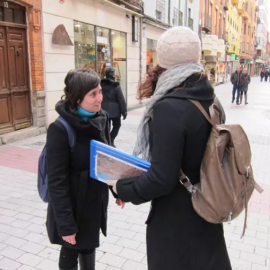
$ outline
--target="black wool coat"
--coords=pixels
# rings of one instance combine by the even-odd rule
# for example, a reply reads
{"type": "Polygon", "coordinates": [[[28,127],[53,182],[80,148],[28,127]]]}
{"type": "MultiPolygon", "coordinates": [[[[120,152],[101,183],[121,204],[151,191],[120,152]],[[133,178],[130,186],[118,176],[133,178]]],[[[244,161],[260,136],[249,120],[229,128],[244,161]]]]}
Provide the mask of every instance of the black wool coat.
{"type": "Polygon", "coordinates": [[[102,109],[106,111],[109,115],[110,118],[120,118],[122,114],[124,117],[127,113],[127,107],[119,82],[117,82],[107,79],[102,79],[101,84],[103,96],[102,109]]]}
{"type": "Polygon", "coordinates": [[[101,142],[108,144],[110,143],[109,130],[109,122],[107,113],[102,110],[88,122],[82,120],[71,112],[63,100],[56,104],[56,110],[73,128],[76,134],[76,140],[75,147],[71,150],[69,147],[68,136],[65,128],[60,122],[56,121],[49,126],[47,136],[46,161],[48,182],[49,200],[47,215],[47,230],[50,241],[54,244],[58,244],[79,249],[91,249],[99,246],[99,242],[100,228],[105,236],[106,234],[108,195],[108,186],[105,184],[89,177],[90,155],[90,140],[94,139],[101,142]],[[72,246],[61,239],[65,236],[76,234],[76,245],[72,246]]]}
{"type": "Polygon", "coordinates": [[[198,100],[207,111],[215,96],[214,91],[208,80],[205,78],[193,87],[179,90],[168,95],[156,104],[152,121],[150,125],[150,147],[152,156],[151,167],[147,173],[139,177],[118,180],[116,188],[118,195],[123,201],[135,204],[141,204],[152,200],[151,209],[147,221],[147,244],[148,270],[232,270],[226,247],[222,225],[209,223],[200,217],[193,208],[190,195],[185,188],[179,183],[180,167],[194,185],[200,181],[200,167],[211,129],[210,125],[201,113],[188,99],[198,100]]]}

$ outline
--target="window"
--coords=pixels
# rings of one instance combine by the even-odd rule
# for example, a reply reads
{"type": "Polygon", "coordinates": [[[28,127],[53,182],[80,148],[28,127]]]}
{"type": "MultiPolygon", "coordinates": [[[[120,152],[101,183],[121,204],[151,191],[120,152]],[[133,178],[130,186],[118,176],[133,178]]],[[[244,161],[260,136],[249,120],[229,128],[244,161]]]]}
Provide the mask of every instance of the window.
{"type": "Polygon", "coordinates": [[[174,8],[173,20],[173,24],[174,26],[178,26],[179,24],[179,20],[178,15],[179,17],[179,12],[177,8],[174,8]]]}
{"type": "Polygon", "coordinates": [[[156,17],[158,20],[162,20],[162,13],[160,11],[156,10],[156,17]]]}
{"type": "Polygon", "coordinates": [[[191,18],[191,9],[189,7],[188,12],[188,18],[191,18]]]}
{"type": "Polygon", "coordinates": [[[96,70],[96,49],[95,34],[95,30],[94,26],[74,21],[74,36],[75,58],[75,66],[78,67],[83,67],[90,68],[94,70],[96,70]]]}
{"type": "Polygon", "coordinates": [[[149,70],[154,67],[158,64],[156,48],[157,46],[157,41],[151,39],[147,39],[147,52],[146,69],[147,74],[149,70]]]}
{"type": "Polygon", "coordinates": [[[4,3],[0,1],[0,21],[19,24],[26,24],[26,12],[25,8],[19,5],[14,3],[8,2],[7,6],[8,7],[4,6],[4,3]]]}
{"type": "Polygon", "coordinates": [[[183,24],[183,12],[180,11],[179,14],[179,25],[182,26],[183,24]]]}

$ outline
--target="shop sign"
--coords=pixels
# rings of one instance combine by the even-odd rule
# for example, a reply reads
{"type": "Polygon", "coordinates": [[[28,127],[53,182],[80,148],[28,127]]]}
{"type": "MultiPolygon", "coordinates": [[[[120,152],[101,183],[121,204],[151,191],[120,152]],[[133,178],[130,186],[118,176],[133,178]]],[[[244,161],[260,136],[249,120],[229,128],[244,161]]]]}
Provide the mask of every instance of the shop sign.
{"type": "Polygon", "coordinates": [[[126,61],[126,58],[114,58],[115,61],[126,61]]]}
{"type": "Polygon", "coordinates": [[[245,59],[240,59],[240,64],[244,64],[245,63],[245,59]]]}
{"type": "Polygon", "coordinates": [[[235,60],[239,60],[240,58],[240,56],[236,55],[235,60]]]}
{"type": "Polygon", "coordinates": [[[104,44],[108,44],[108,38],[104,37],[97,36],[97,43],[104,44]]]}
{"type": "Polygon", "coordinates": [[[230,56],[230,60],[233,61],[237,60],[236,59],[236,55],[235,54],[231,54],[230,56]]]}

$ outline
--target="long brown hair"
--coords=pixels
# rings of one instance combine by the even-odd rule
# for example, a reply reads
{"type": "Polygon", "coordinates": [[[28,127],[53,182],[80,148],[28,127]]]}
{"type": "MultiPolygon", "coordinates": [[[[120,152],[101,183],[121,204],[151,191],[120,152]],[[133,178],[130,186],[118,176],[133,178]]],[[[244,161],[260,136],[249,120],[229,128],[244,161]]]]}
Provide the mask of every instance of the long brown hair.
{"type": "Polygon", "coordinates": [[[146,79],[139,85],[138,90],[138,99],[141,100],[145,98],[150,98],[153,94],[155,90],[157,82],[160,76],[166,69],[161,67],[158,65],[150,69],[150,70],[146,76],[146,79]]]}
{"type": "MultiPolygon", "coordinates": [[[[145,98],[149,98],[154,94],[158,80],[159,78],[166,69],[161,67],[157,65],[149,71],[147,75],[145,80],[139,85],[138,90],[138,94],[137,99],[141,100],[145,98]]],[[[188,88],[193,87],[196,83],[200,81],[204,78],[207,77],[204,71],[200,73],[196,73],[192,75],[183,82],[181,84],[178,88],[188,88]]]]}

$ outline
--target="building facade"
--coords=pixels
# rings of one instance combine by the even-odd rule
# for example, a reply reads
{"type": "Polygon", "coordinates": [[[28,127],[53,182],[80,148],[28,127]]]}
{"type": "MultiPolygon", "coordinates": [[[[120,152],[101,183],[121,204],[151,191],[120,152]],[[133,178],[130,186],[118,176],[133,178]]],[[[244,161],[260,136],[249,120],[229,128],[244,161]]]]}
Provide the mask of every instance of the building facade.
{"type": "Polygon", "coordinates": [[[227,0],[200,0],[200,35],[202,39],[202,62],[204,65],[211,83],[223,83],[225,80],[225,70],[226,66],[225,51],[226,25],[226,14],[229,8],[227,0]]]}
{"type": "Polygon", "coordinates": [[[22,139],[32,135],[37,135],[46,131],[45,124],[45,103],[42,42],[41,25],[41,0],[34,1],[30,0],[4,1],[0,0],[0,144],[13,141],[13,136],[5,136],[5,134],[13,134],[14,131],[22,130],[22,139]]]}
{"type": "Polygon", "coordinates": [[[267,58],[267,49],[268,35],[267,37],[268,27],[269,9],[268,2],[263,0],[260,0],[258,4],[258,8],[257,21],[257,26],[256,55],[255,54],[256,62],[256,73],[259,74],[261,68],[266,64],[267,58]]]}

